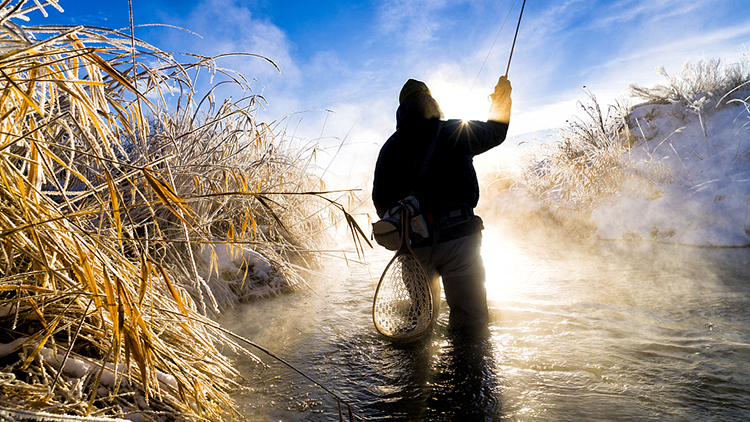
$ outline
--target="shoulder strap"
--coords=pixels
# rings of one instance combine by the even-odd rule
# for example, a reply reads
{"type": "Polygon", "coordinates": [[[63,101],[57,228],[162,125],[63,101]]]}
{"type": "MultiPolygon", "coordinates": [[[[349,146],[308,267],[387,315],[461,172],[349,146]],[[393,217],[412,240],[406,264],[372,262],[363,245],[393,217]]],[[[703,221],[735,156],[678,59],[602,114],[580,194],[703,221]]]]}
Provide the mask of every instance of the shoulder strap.
{"type": "Polygon", "coordinates": [[[416,184],[419,184],[421,180],[425,173],[430,161],[436,145],[437,141],[439,135],[444,122],[441,120],[438,125],[437,132],[426,154],[423,162],[417,175],[416,184]]]}

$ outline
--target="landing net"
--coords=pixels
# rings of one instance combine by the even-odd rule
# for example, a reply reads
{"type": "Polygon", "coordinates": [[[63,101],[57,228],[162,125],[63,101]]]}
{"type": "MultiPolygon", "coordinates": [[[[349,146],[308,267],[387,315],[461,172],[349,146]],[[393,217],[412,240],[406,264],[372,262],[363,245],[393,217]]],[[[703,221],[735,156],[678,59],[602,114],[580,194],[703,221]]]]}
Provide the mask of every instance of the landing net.
{"type": "Polygon", "coordinates": [[[384,271],[377,289],[373,306],[373,319],[376,327],[380,333],[391,338],[404,340],[418,337],[425,333],[431,326],[433,315],[433,305],[429,279],[417,258],[410,254],[402,254],[393,258],[384,271]]]}

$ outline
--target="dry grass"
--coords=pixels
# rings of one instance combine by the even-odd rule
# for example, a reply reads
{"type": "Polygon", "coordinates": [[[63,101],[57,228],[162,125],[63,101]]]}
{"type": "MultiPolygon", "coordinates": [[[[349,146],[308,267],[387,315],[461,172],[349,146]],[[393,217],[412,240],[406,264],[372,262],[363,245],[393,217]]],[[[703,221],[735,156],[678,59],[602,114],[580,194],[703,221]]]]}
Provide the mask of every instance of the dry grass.
{"type": "MultiPolygon", "coordinates": [[[[578,104],[583,117],[571,122],[568,127],[556,131],[552,140],[530,148],[519,158],[519,170],[513,177],[514,183],[510,183],[506,174],[501,184],[508,187],[492,194],[498,197],[507,193],[525,192],[532,199],[528,201],[517,198],[511,202],[515,204],[526,204],[528,208],[519,213],[518,210],[508,210],[503,214],[520,216],[518,224],[535,226],[552,224],[578,236],[588,237],[595,228],[588,221],[589,214],[605,200],[618,193],[626,186],[652,194],[656,184],[670,178],[669,171],[656,161],[644,166],[636,166],[631,160],[629,152],[634,140],[627,122],[629,107],[625,104],[616,104],[603,111],[594,95],[587,91],[590,100],[578,104]]],[[[500,199],[495,206],[508,202],[500,199]]]]}
{"type": "MultiPolygon", "coordinates": [[[[247,353],[207,317],[241,300],[277,293],[300,283],[299,268],[314,266],[316,247],[330,210],[343,211],[342,207],[314,189],[319,183],[309,172],[309,160],[281,146],[268,126],[256,124],[252,112],[262,98],[252,96],[235,103],[195,102],[191,80],[198,68],[222,73],[243,88],[249,86],[242,76],[217,68],[213,58],[198,57],[187,65],[147,44],[112,31],[82,28],[22,28],[15,22],[31,10],[5,0],[0,21],[0,300],[0,408],[86,416],[131,416],[221,420],[233,409],[229,393],[238,375],[217,345],[228,345],[230,350],[247,353]],[[218,272],[218,257],[231,256],[237,270],[232,273],[218,272]],[[175,112],[167,113],[169,99],[179,99],[175,112]]],[[[344,213],[353,231],[357,229],[353,219],[344,213]]]]}
{"type": "Polygon", "coordinates": [[[577,215],[579,219],[585,220],[590,212],[604,200],[620,191],[625,184],[638,185],[645,190],[652,190],[654,185],[669,179],[669,173],[656,162],[643,167],[637,167],[631,162],[629,151],[633,141],[627,121],[629,110],[628,105],[618,104],[609,107],[605,115],[593,94],[589,93],[588,103],[578,103],[585,117],[570,123],[569,127],[559,130],[554,142],[544,144],[525,155],[521,180],[524,186],[540,199],[553,218],[560,220],[569,219],[571,215],[577,215]]]}
{"type": "Polygon", "coordinates": [[[689,107],[695,107],[698,101],[703,108],[707,103],[713,106],[719,106],[727,104],[732,100],[745,98],[750,80],[750,61],[747,57],[737,63],[723,64],[719,59],[702,60],[697,63],[686,62],[680,75],[671,75],[661,66],[657,69],[669,82],[665,85],[657,85],[651,88],[642,87],[634,84],[630,86],[631,95],[642,98],[651,102],[664,104],[669,103],[682,102],[689,107]]]}
{"type": "Polygon", "coordinates": [[[599,199],[611,194],[611,190],[623,176],[620,165],[626,151],[623,145],[627,140],[627,128],[624,124],[623,116],[628,110],[610,106],[608,115],[604,116],[594,96],[590,94],[590,104],[579,103],[580,108],[589,120],[573,121],[567,129],[559,131],[557,142],[544,145],[533,158],[535,162],[524,175],[524,181],[541,197],[545,197],[558,202],[560,207],[569,208],[589,207],[599,199]]]}
{"type": "Polygon", "coordinates": [[[633,84],[629,88],[632,96],[642,98],[651,103],[662,104],[680,103],[688,112],[697,116],[706,137],[708,136],[707,129],[704,121],[709,111],[735,105],[739,102],[745,104],[750,94],[750,56],[745,56],[741,61],[724,65],[719,59],[709,60],[702,60],[695,64],[686,61],[681,75],[677,76],[669,75],[663,67],[659,67],[658,71],[668,80],[668,84],[647,88],[633,84]]]}

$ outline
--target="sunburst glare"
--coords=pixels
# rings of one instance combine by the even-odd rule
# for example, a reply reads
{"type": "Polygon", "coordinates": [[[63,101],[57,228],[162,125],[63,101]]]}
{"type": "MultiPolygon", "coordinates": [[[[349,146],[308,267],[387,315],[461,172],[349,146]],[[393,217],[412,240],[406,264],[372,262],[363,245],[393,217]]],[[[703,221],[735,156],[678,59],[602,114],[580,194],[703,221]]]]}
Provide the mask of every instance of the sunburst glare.
{"type": "Polygon", "coordinates": [[[446,119],[479,120],[486,120],[490,103],[487,96],[489,92],[485,93],[481,90],[475,87],[472,91],[469,86],[459,85],[439,81],[430,83],[433,96],[439,104],[446,119]]]}

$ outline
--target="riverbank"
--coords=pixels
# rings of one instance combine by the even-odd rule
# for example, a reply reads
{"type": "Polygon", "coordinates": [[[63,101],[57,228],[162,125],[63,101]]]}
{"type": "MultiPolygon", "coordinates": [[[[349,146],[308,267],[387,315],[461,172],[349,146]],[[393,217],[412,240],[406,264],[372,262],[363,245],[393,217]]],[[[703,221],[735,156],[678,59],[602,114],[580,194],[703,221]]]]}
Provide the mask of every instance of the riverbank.
{"type": "Polygon", "coordinates": [[[0,90],[0,301],[0,407],[10,415],[35,418],[55,418],[49,414],[146,420],[223,420],[237,415],[230,392],[238,387],[239,372],[233,366],[232,355],[255,356],[211,319],[243,301],[268,297],[300,287],[304,271],[314,271],[331,213],[343,219],[349,216],[337,201],[348,193],[319,192],[320,180],[312,173],[312,152],[291,150],[268,124],[257,123],[253,115],[264,99],[256,95],[216,103],[211,90],[205,97],[195,97],[198,74],[228,78],[250,93],[245,77],[215,66],[214,58],[198,57],[192,62],[177,62],[172,55],[114,30],[79,27],[21,27],[17,23],[40,6],[22,9],[20,4],[3,6],[0,70],[5,81],[0,90]]]}
{"type": "Polygon", "coordinates": [[[706,60],[695,64],[687,63],[681,75],[670,75],[662,71],[668,83],[647,88],[631,85],[632,95],[647,101],[631,106],[624,99],[606,107],[589,91],[587,99],[580,103],[581,116],[555,133],[552,139],[521,150],[516,159],[518,167],[500,171],[501,178],[490,176],[484,181],[488,189],[481,206],[484,215],[512,215],[528,217],[519,219],[519,224],[562,228],[570,235],[588,238],[668,243],[706,247],[750,247],[750,107],[750,62],[745,59],[737,63],[724,63],[718,60],[706,60]]]}

